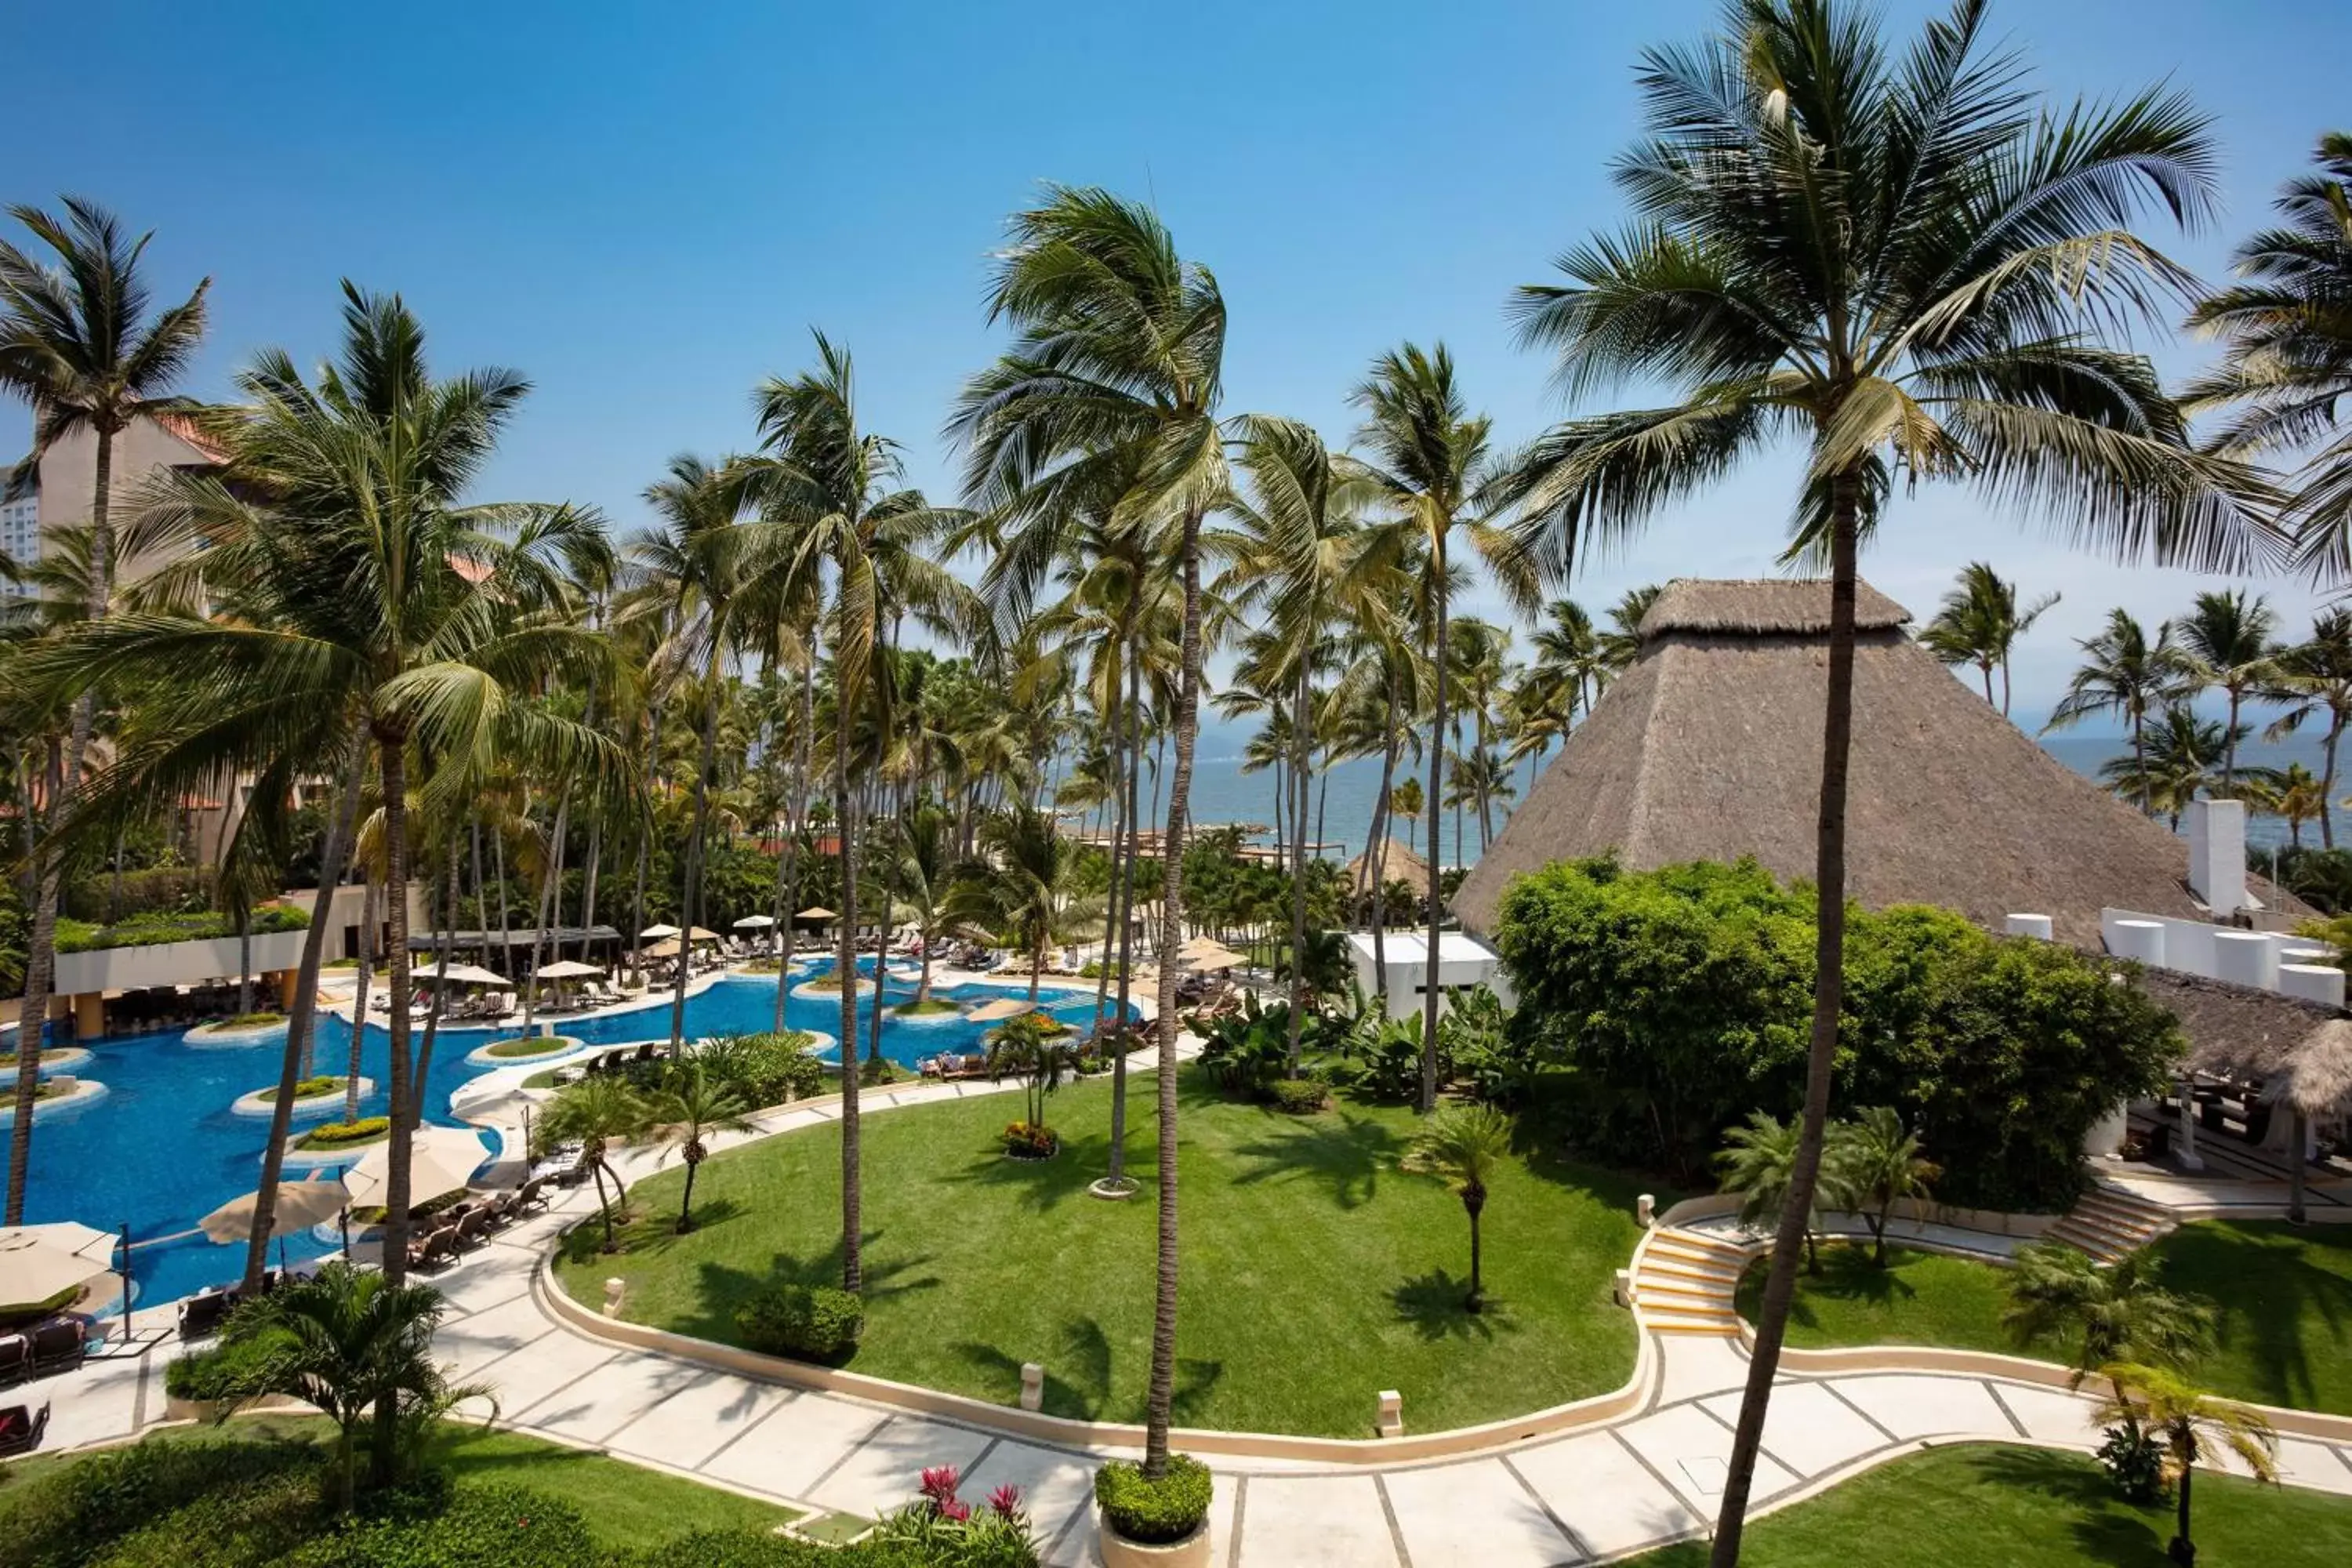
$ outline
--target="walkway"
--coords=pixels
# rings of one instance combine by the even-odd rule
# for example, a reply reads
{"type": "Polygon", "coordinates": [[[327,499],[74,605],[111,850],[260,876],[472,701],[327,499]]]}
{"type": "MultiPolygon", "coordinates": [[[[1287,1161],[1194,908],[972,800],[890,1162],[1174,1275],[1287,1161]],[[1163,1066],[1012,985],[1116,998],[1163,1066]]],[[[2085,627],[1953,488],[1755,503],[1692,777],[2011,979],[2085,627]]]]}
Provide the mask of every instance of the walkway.
{"type": "MultiPolygon", "coordinates": [[[[909,1500],[923,1467],[958,1465],[969,1497],[1007,1482],[1022,1487],[1052,1565],[1096,1563],[1090,1473],[1105,1453],[1055,1447],[835,1394],[799,1391],[588,1338],[551,1319],[530,1289],[540,1260],[562,1227],[593,1208],[592,1193],[574,1189],[555,1211],[514,1227],[436,1279],[451,1308],[439,1337],[458,1378],[494,1385],[504,1426],[803,1508],[869,1517],[909,1500]]],[[[1610,1424],[1439,1461],[1351,1468],[1220,1458],[1213,1528],[1219,1567],[1516,1568],[1603,1562],[1706,1531],[1716,1510],[1748,1363],[1738,1339],[1709,1311],[1656,1335],[1660,1373],[1642,1408],[1610,1424]]],[[[2089,1398],[1999,1376],[1866,1372],[1781,1378],[1772,1404],[1755,1490],[1759,1510],[1790,1502],[1885,1460],[1952,1440],[2026,1442],[2087,1451],[2096,1445],[2089,1398]]],[[[129,1435],[161,1415],[163,1363],[174,1347],[162,1346],[37,1385],[54,1403],[50,1448],[129,1435]]],[[[2279,1447],[2287,1482],[2352,1497],[2352,1446],[2290,1436],[2279,1447]]],[[[1731,1250],[1719,1228],[1696,1227],[1660,1237],[1659,1259],[1685,1251],[1706,1294],[1721,1299],[1731,1250]]],[[[868,1091],[867,1110],[1002,1089],[972,1082],[868,1091]]],[[[809,1126],[837,1112],[824,1103],[777,1113],[764,1131],[809,1126]]]]}

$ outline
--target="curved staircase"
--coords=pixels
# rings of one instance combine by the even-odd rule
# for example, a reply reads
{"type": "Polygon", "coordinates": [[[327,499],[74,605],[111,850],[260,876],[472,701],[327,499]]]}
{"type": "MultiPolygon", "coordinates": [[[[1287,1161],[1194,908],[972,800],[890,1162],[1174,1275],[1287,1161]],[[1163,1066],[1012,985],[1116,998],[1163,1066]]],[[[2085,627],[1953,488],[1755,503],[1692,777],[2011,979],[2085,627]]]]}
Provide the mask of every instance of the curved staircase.
{"type": "Polygon", "coordinates": [[[1657,1230],[1645,1247],[1634,1278],[1634,1300],[1647,1326],[1662,1333],[1736,1336],[1739,1324],[1735,1301],[1738,1285],[1751,1252],[1747,1247],[1717,1236],[1678,1226],[1657,1230]]]}
{"type": "Polygon", "coordinates": [[[2063,1218],[2045,1234],[2045,1239],[2072,1245],[2103,1265],[2111,1265],[2177,1228],[2178,1221],[2169,1210],[2116,1187],[2094,1186],[2063,1218]]]}

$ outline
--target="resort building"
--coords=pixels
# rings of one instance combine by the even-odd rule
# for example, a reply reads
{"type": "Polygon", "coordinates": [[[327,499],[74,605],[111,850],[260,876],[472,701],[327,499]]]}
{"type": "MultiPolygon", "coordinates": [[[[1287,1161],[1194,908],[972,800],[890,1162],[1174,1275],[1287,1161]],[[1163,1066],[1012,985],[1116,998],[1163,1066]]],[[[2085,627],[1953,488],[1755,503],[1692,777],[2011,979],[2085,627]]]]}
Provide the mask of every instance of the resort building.
{"type": "MultiPolygon", "coordinates": [[[[39,560],[40,552],[38,481],[30,479],[21,493],[0,489],[0,552],[20,569],[28,568],[39,560]]],[[[30,584],[0,580],[0,597],[23,598],[33,596],[37,591],[30,584]]]]}
{"type": "MultiPolygon", "coordinates": [[[[226,455],[205,439],[192,420],[180,414],[164,413],[138,418],[114,438],[110,454],[110,515],[120,520],[159,474],[170,471],[198,471],[221,466],[226,455]]],[[[37,537],[89,522],[95,492],[97,446],[95,432],[82,427],[59,439],[40,457],[34,497],[37,537]]],[[[118,581],[135,581],[165,563],[158,554],[121,561],[117,567],[118,581]]]]}

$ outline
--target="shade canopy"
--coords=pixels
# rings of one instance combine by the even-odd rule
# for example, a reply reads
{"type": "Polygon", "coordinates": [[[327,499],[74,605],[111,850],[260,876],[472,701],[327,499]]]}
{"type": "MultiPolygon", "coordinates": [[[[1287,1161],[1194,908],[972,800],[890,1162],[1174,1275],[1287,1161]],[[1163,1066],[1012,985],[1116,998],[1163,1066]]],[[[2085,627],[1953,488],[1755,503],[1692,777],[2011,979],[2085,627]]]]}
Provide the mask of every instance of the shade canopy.
{"type": "Polygon", "coordinates": [[[813,906],[798,912],[795,919],[809,921],[831,921],[838,918],[835,911],[821,906],[813,906]]]}
{"type": "Polygon", "coordinates": [[[694,926],[688,933],[688,940],[695,942],[712,942],[719,940],[717,933],[699,926],[694,926]]]}
{"type": "Polygon", "coordinates": [[[651,940],[675,937],[680,934],[678,927],[666,923],[660,923],[644,929],[640,933],[641,940],[651,940]]]}
{"type": "Polygon", "coordinates": [[[763,914],[753,914],[740,919],[732,924],[735,930],[762,930],[772,927],[776,923],[773,918],[763,914]]]}
{"type": "MultiPolygon", "coordinates": [[[[475,1133],[462,1130],[427,1127],[411,1133],[411,1202],[414,1206],[468,1185],[477,1169],[489,1157],[475,1133]]],[[[390,1142],[372,1147],[345,1174],[343,1183],[353,1204],[383,1205],[389,1181],[390,1142]]]]}
{"type": "Polygon", "coordinates": [[[1034,1005],[1019,998],[1006,998],[986,1003],[975,1008],[966,1016],[970,1020],[977,1022],[996,1022],[1011,1018],[1035,1010],[1034,1005]]]}
{"type": "Polygon", "coordinates": [[[16,1226],[0,1232],[0,1308],[28,1308],[46,1304],[113,1272],[110,1252],[114,1237],[81,1226],[16,1226]],[[98,1244],[82,1239],[83,1236],[98,1237],[98,1244]]]}
{"type": "Polygon", "coordinates": [[[1197,950],[1190,948],[1180,953],[1180,966],[1199,973],[1210,973],[1233,968],[1247,962],[1242,955],[1219,945],[1213,944],[1197,950]]]}
{"type": "MultiPolygon", "coordinates": [[[[350,1194],[342,1180],[328,1178],[279,1184],[273,1213],[272,1236],[287,1236],[304,1231],[340,1214],[351,1203],[350,1194]]],[[[251,1192],[219,1207],[200,1221],[200,1228],[212,1241],[226,1244],[248,1238],[259,1194],[251,1192]]]]}
{"type": "Polygon", "coordinates": [[[1179,956],[1188,958],[1202,954],[1211,955],[1231,952],[1224,944],[1211,937],[1204,935],[1196,935],[1184,942],[1178,949],[1179,956]]]}
{"type": "Polygon", "coordinates": [[[418,984],[439,983],[464,984],[505,986],[512,984],[507,976],[477,965],[444,963],[412,972],[412,981],[418,984]]]}
{"type": "Polygon", "coordinates": [[[606,973],[605,968],[572,960],[560,960],[542,966],[536,971],[537,978],[550,980],[600,977],[606,973]]]}
{"type": "Polygon", "coordinates": [[[655,960],[676,958],[681,951],[680,944],[674,937],[656,942],[644,950],[643,957],[655,960]]]}

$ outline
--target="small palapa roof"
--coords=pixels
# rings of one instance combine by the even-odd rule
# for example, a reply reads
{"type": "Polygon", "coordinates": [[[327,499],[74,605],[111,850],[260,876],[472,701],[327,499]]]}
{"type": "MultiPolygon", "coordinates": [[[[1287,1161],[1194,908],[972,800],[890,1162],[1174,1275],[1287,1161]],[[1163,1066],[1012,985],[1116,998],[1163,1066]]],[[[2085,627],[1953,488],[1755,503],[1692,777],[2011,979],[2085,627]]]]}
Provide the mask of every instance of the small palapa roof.
{"type": "MultiPolygon", "coordinates": [[[[1402,882],[1410,887],[1417,897],[1426,898],[1430,886],[1430,868],[1427,861],[1408,847],[1395,844],[1392,837],[1383,839],[1372,887],[1384,889],[1391,882],[1402,882]]],[[[1349,862],[1343,874],[1351,889],[1361,879],[1370,850],[1349,862]]]]}
{"type": "Polygon", "coordinates": [[[2184,1068],[2220,1078],[2263,1080],[2266,1090],[2310,1117],[2329,1114],[2352,1104],[2352,1018],[2325,1003],[2210,979],[2169,968],[2146,967],[2140,971],[2139,984],[2179,1018],[2191,1047],[2184,1068]]]}

